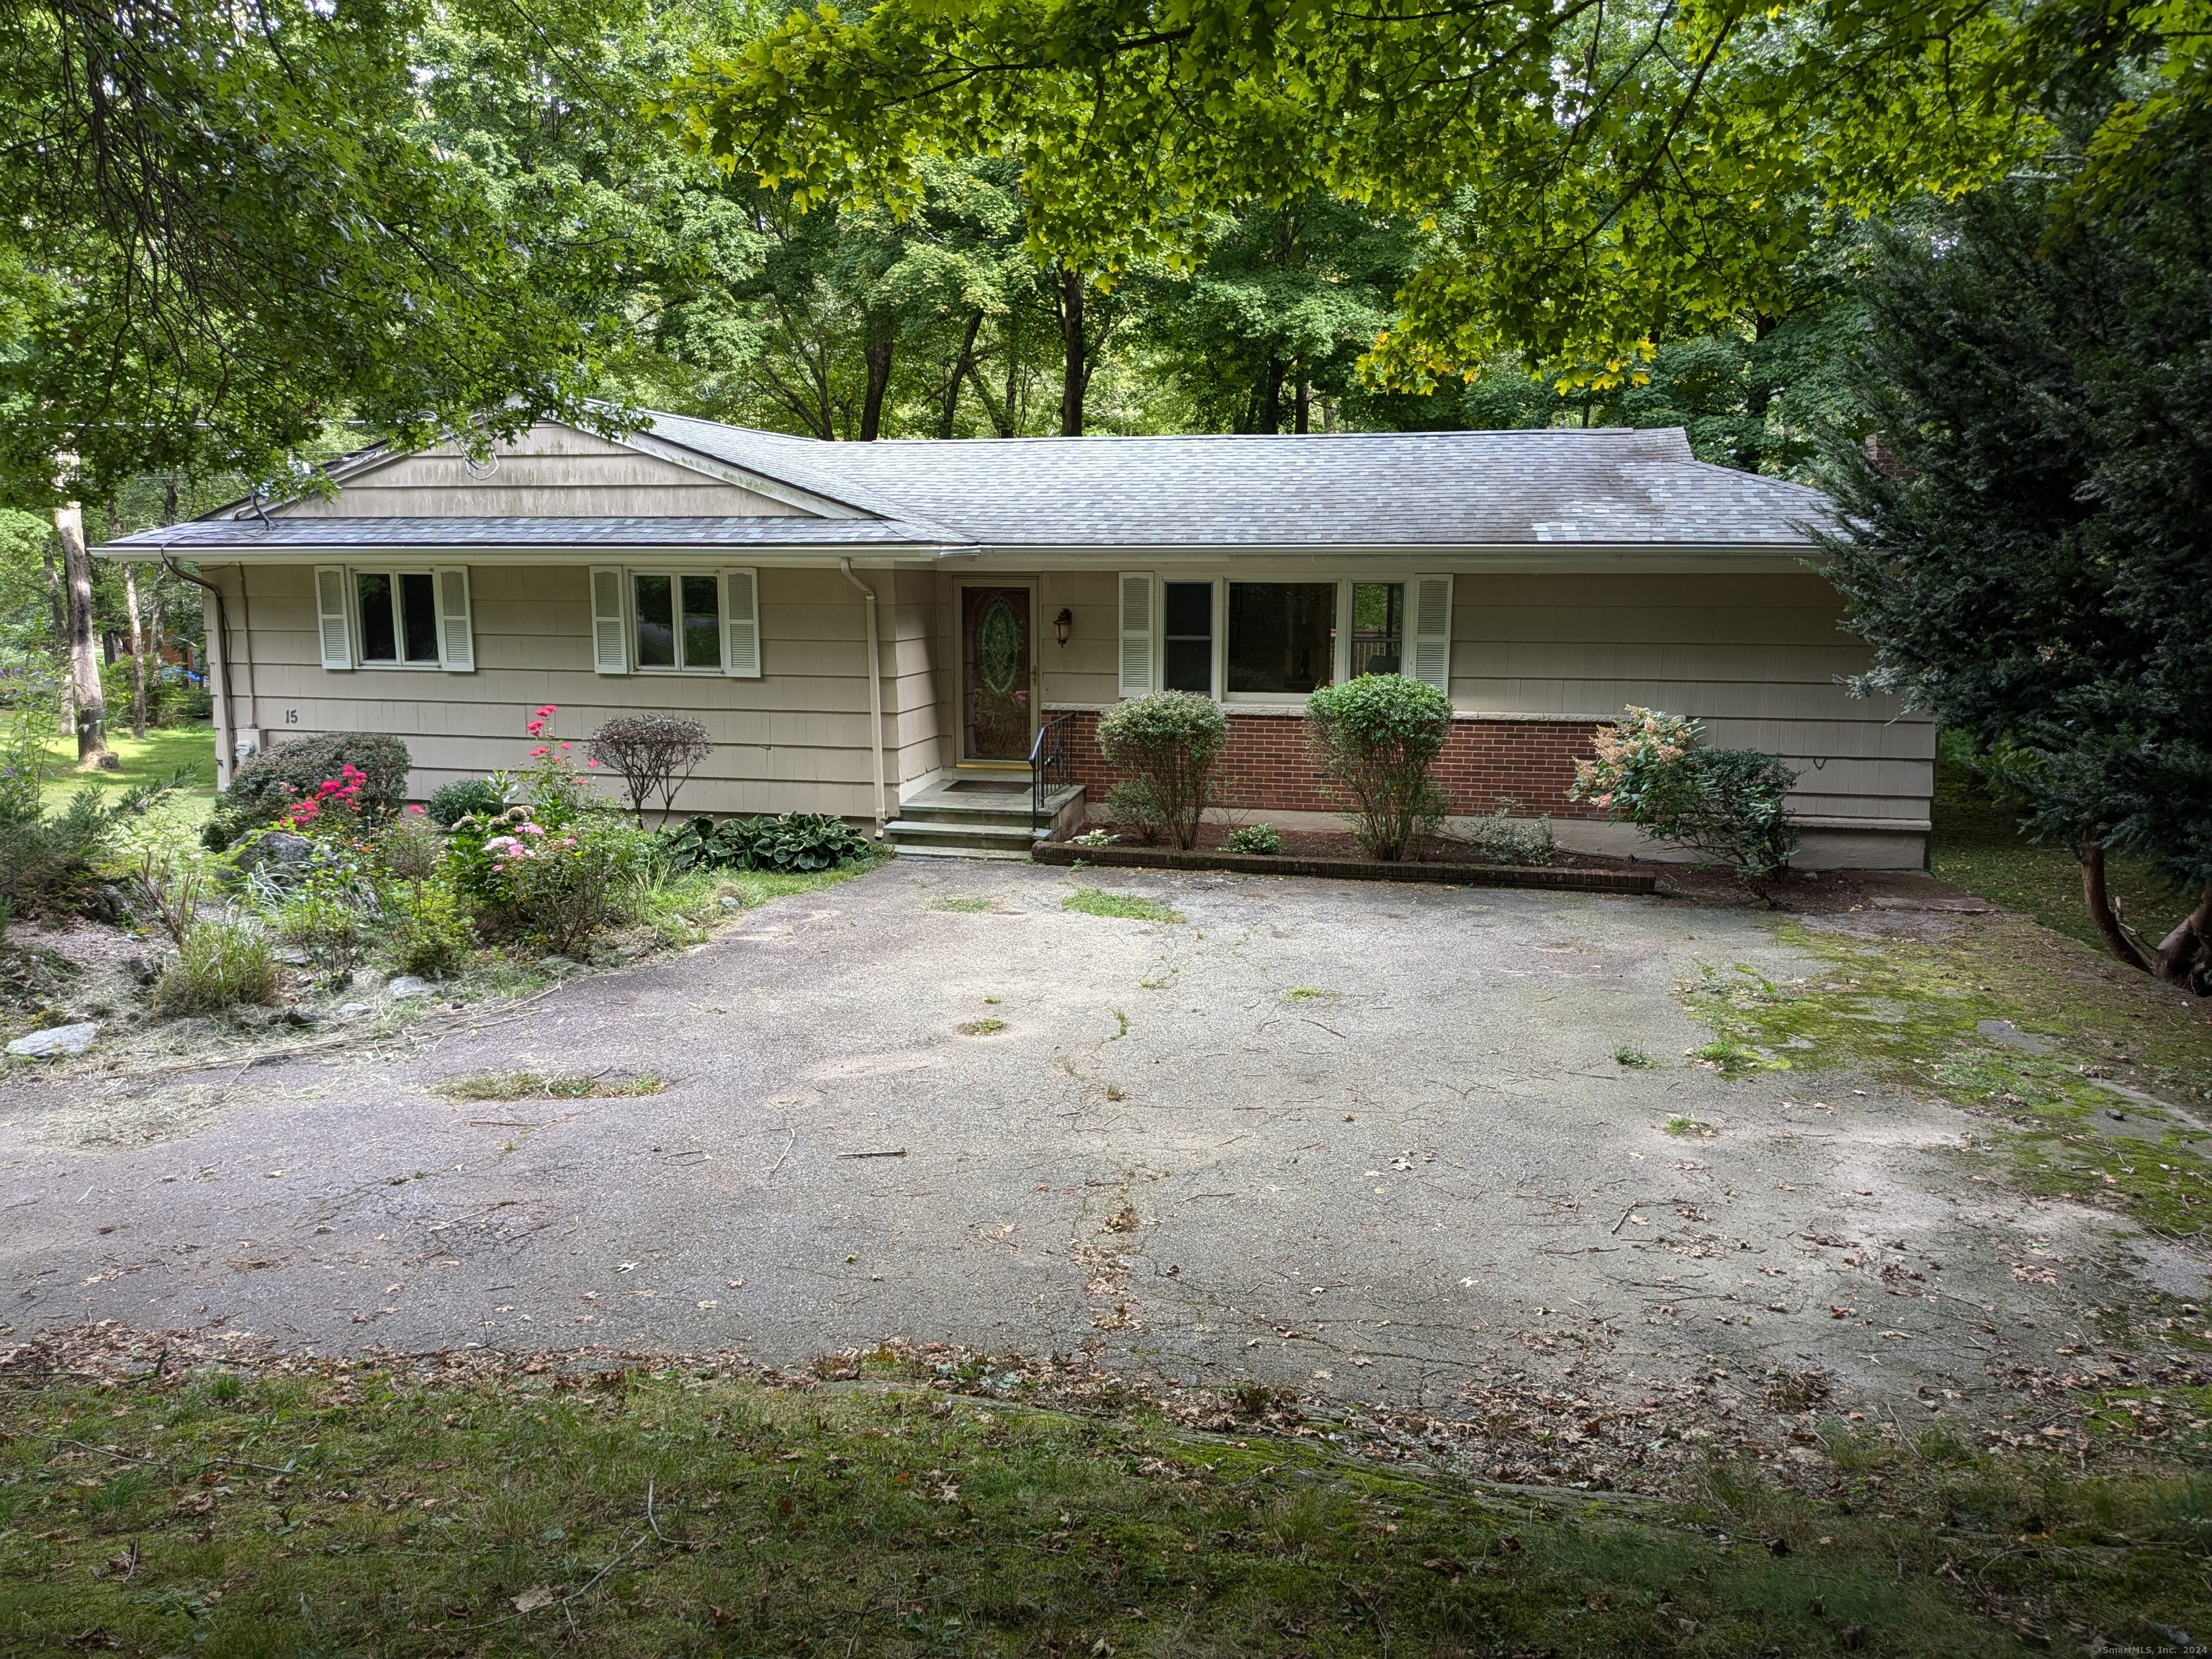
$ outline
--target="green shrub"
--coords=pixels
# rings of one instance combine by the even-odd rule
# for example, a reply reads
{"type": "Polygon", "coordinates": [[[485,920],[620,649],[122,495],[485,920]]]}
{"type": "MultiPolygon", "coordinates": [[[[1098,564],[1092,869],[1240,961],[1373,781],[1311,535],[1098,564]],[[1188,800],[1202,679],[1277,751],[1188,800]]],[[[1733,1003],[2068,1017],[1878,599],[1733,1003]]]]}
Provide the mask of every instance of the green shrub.
{"type": "Polygon", "coordinates": [[[1283,851],[1284,842],[1281,832],[1271,825],[1257,824],[1240,828],[1227,837],[1224,843],[1224,850],[1232,854],[1269,855],[1279,854],[1283,851]]]}
{"type": "Polygon", "coordinates": [[[868,840],[840,818],[827,814],[793,814],[727,820],[719,825],[702,814],[660,836],[663,854],[674,869],[704,868],[805,872],[826,870],[871,855],[868,840]]]}
{"type": "Polygon", "coordinates": [[[175,958],[154,986],[153,1005],[157,1013],[167,1016],[220,1013],[237,1006],[271,1003],[278,994],[278,972],[268,939],[258,928],[247,922],[208,921],[191,927],[175,958]]]}
{"type": "Polygon", "coordinates": [[[536,821],[530,808],[516,807],[488,822],[471,817],[458,826],[448,847],[448,867],[457,890],[489,932],[523,933],[559,954],[573,954],[599,933],[623,918],[634,874],[649,857],[653,840],[602,811],[583,814],[565,824],[550,828],[536,821]]]}
{"type": "Polygon", "coordinates": [[[441,828],[449,828],[464,816],[477,815],[489,817],[505,810],[507,805],[503,790],[486,779],[468,779],[445,784],[431,793],[427,801],[428,816],[441,828]]]}
{"type": "Polygon", "coordinates": [[[44,814],[33,804],[23,813],[19,799],[10,798],[0,813],[0,894],[18,917],[76,915],[99,879],[94,866],[128,804],[111,809],[95,787],[82,789],[58,814],[44,814]]]}
{"type": "Polygon", "coordinates": [[[284,943],[304,950],[317,967],[333,977],[351,969],[361,959],[371,935],[373,921],[350,881],[334,871],[318,870],[286,896],[274,914],[274,928],[284,943]]]}
{"type": "Polygon", "coordinates": [[[1549,815],[1532,819],[1513,817],[1510,802],[1500,801],[1495,813],[1471,817],[1455,836],[1481,858],[1511,866],[1540,866],[1550,864],[1557,855],[1549,815]]]}
{"type": "Polygon", "coordinates": [[[1100,720],[1097,732],[1101,750],[1108,763],[1131,775],[1109,790],[1108,805],[1118,822],[1132,824],[1148,842],[1164,833],[1181,849],[1194,847],[1205,810],[1215,803],[1214,773],[1228,738],[1226,721],[1220,707],[1208,697],[1184,691],[1161,691],[1120,703],[1100,720]]]}
{"type": "Polygon", "coordinates": [[[466,908],[450,881],[394,882],[386,890],[383,899],[384,920],[379,955],[396,971],[433,978],[441,978],[464,963],[475,943],[466,908]]]}
{"type": "Polygon", "coordinates": [[[1798,846],[1798,834],[1786,811],[1786,799],[1797,775],[1777,757],[1756,750],[1699,749],[1700,722],[1630,705],[1621,720],[1596,732],[1593,759],[1579,761],[1569,799],[1589,800],[1655,836],[1703,853],[1749,878],[1770,876],[1784,868],[1798,846]]]}
{"type": "Polygon", "coordinates": [[[324,781],[339,777],[349,763],[360,770],[362,786],[356,804],[362,817],[374,822],[396,811],[403,801],[411,761],[406,745],[398,738],[378,733],[337,733],[283,743],[249,758],[239,766],[231,785],[219,795],[203,836],[210,850],[225,850],[248,830],[275,822],[295,799],[312,796],[324,781]]]}
{"type": "Polygon", "coordinates": [[[1440,824],[1449,807],[1431,773],[1449,735],[1452,707],[1445,692],[1424,682],[1395,675],[1364,675],[1342,685],[1320,688],[1308,696],[1307,723],[1310,746],[1316,765],[1333,787],[1349,801],[1353,835],[1371,858],[1396,862],[1440,824]]]}

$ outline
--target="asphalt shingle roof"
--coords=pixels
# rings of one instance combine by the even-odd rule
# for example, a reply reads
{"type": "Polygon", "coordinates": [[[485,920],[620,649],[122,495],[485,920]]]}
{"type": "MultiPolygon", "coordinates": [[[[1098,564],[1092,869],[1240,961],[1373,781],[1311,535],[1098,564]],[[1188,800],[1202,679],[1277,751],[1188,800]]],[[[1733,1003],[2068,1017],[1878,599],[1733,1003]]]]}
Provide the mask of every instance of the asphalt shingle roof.
{"type": "Polygon", "coordinates": [[[179,553],[298,546],[437,548],[653,546],[776,549],[915,547],[1233,549],[1527,547],[1549,544],[1597,547],[1799,548],[1831,509],[1822,495],[1800,485],[1695,460],[1681,428],[1360,434],[1304,436],[1198,436],[829,442],[656,413],[647,422],[653,436],[713,460],[767,476],[869,516],[855,518],[294,518],[223,511],[191,523],[125,538],[117,548],[172,547],[179,553]]]}
{"type": "Polygon", "coordinates": [[[1802,523],[1825,516],[1826,498],[1807,487],[1695,460],[1681,428],[1360,434],[1299,436],[1105,437],[832,443],[655,415],[654,434],[735,465],[787,477],[803,467],[818,492],[859,506],[879,501],[984,545],[1222,546],[1527,545],[1542,544],[1802,546],[1802,523]]]}

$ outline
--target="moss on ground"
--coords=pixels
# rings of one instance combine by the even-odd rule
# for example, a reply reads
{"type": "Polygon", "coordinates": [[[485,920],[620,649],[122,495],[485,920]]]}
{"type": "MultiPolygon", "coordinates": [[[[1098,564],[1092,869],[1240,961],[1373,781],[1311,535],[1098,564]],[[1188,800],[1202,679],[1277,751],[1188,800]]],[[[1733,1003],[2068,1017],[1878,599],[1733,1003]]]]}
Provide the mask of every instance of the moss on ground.
{"type": "Polygon", "coordinates": [[[2212,1485],[2176,1468],[2081,1476],[2059,1458],[1991,1459],[1934,1433],[1910,1443],[1835,1430],[1832,1497],[1793,1495],[1740,1465],[1712,1463],[1686,1501],[1499,1487],[1351,1458],[1326,1424],[1199,1434],[1127,1404],[1075,1412],[945,1392],[993,1388],[992,1367],[906,1353],[869,1356],[851,1384],[809,1386],[692,1364],[588,1377],[544,1365],[433,1381],[360,1366],[262,1376],[227,1371],[113,1385],[52,1376],[0,1393],[0,1647],[11,1653],[276,1654],[1985,1654],[2021,1637],[2077,1652],[2096,1639],[2143,1642],[2199,1617],[2212,1485]]]}
{"type": "Polygon", "coordinates": [[[2201,1236],[2212,1222],[2212,1135],[2202,1118],[2212,1095],[2212,1009],[2022,919],[1965,917],[1943,938],[1876,939],[1784,923],[1780,941],[1821,959],[1824,971],[1779,984],[1745,964],[1707,965],[1682,988],[1686,1004],[1715,1029],[1717,1042],[1698,1054],[1729,1077],[1844,1068],[1940,1096],[1984,1121],[1976,1135],[2004,1155],[2008,1176],[2026,1190],[2103,1204],[2171,1236],[2201,1236]]]}

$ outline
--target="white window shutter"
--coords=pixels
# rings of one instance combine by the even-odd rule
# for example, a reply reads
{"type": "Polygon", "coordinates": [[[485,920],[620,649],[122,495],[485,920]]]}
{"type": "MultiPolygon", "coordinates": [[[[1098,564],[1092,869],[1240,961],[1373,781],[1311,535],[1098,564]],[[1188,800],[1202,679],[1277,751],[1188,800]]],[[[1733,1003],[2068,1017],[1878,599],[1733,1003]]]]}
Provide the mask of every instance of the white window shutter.
{"type": "Polygon", "coordinates": [[[1119,696],[1125,699],[1146,696],[1153,689],[1152,578],[1151,572],[1124,572],[1120,574],[1120,657],[1119,696]]]}
{"type": "Polygon", "coordinates": [[[752,678],[762,678],[762,657],[758,613],[757,571],[749,568],[733,568],[723,572],[723,600],[726,635],[724,665],[726,675],[752,678]]]}
{"type": "Polygon", "coordinates": [[[434,571],[438,618],[438,635],[441,669],[453,672],[473,672],[475,669],[472,620],[468,572],[465,567],[441,567],[434,571]]]}
{"type": "Polygon", "coordinates": [[[343,567],[316,567],[314,571],[322,666],[326,670],[349,670],[353,665],[347,599],[348,574],[343,567]]]}
{"type": "Polygon", "coordinates": [[[1449,574],[1417,575],[1413,578],[1408,676],[1449,693],[1453,577],[1449,574]]]}
{"type": "Polygon", "coordinates": [[[629,671],[629,654],[623,599],[624,574],[620,568],[594,567],[589,572],[592,616],[593,667],[600,674],[626,674],[629,671]]]}

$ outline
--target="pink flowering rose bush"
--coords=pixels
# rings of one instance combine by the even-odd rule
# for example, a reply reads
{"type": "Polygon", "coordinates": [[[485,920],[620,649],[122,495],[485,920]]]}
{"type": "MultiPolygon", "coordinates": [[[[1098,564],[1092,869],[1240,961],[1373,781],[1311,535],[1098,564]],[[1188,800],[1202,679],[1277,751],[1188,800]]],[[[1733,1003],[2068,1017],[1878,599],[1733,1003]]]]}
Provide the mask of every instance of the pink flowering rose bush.
{"type": "Polygon", "coordinates": [[[554,732],[555,705],[535,708],[525,729],[536,742],[519,784],[521,803],[496,814],[463,817],[449,830],[447,856],[456,887],[470,904],[484,933],[530,938],[558,954],[574,954],[597,933],[622,919],[628,893],[646,855],[646,839],[624,823],[609,803],[594,798],[568,744],[554,732]]]}

